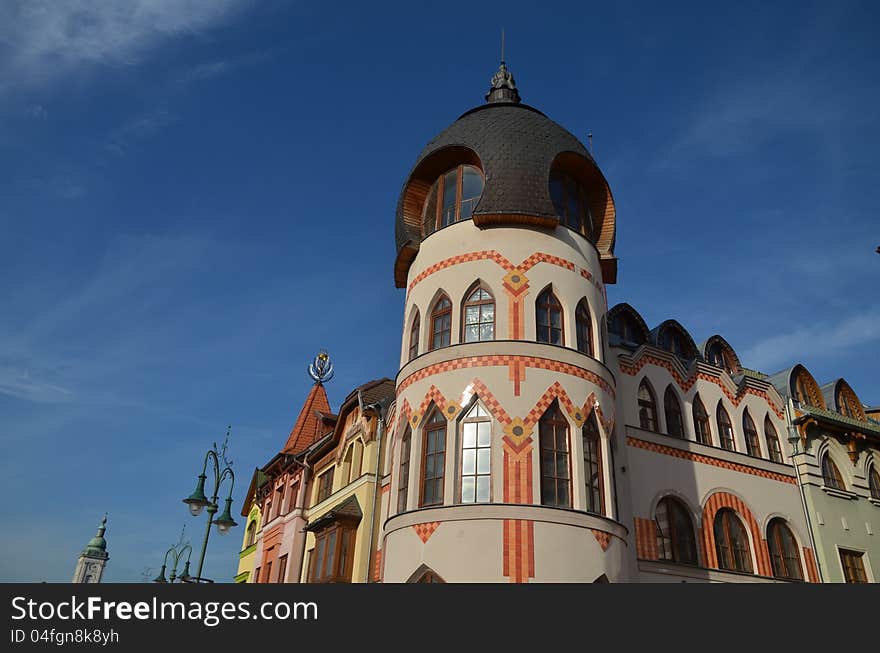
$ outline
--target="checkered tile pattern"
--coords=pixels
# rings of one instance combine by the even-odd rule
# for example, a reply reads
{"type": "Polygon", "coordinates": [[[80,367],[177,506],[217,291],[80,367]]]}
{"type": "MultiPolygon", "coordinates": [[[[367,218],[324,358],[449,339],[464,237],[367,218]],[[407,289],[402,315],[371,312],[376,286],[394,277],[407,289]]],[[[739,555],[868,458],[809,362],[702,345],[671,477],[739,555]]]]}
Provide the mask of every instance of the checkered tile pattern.
{"type": "Polygon", "coordinates": [[[559,266],[572,271],[576,268],[575,264],[559,257],[541,252],[536,252],[524,260],[519,266],[522,270],[527,271],[539,263],[543,262],[559,266]]]}
{"type": "Polygon", "coordinates": [[[767,542],[762,537],[761,530],[750,509],[736,496],[726,492],[716,492],[710,496],[703,508],[701,523],[701,537],[708,567],[715,568],[719,567],[713,532],[714,519],[717,512],[722,508],[729,508],[735,511],[750,530],[754,547],[758,550],[754,551],[757,561],[756,574],[767,576],[772,576],[772,570],[767,542]]]}
{"type": "Polygon", "coordinates": [[[636,536],[636,542],[637,556],[642,559],[649,560],[655,560],[659,559],[659,552],[656,529],[656,523],[651,519],[647,519],[640,517],[634,517],[636,536]]]}
{"type": "Polygon", "coordinates": [[[413,525],[412,527],[423,543],[427,543],[427,542],[439,526],[440,522],[435,521],[433,522],[422,523],[413,525]]]}
{"type": "Polygon", "coordinates": [[[780,419],[784,419],[784,412],[782,406],[777,406],[766,392],[749,386],[741,386],[735,395],[722,383],[720,377],[703,372],[693,372],[686,378],[682,378],[671,362],[657,357],[649,353],[644,353],[632,365],[625,363],[620,363],[620,369],[623,373],[633,376],[637,375],[644,366],[650,364],[656,365],[667,369],[682,391],[687,392],[699,379],[716,384],[732,403],[735,408],[740,404],[746,395],[752,394],[765,400],[774,412],[780,419]]]}
{"type": "Polygon", "coordinates": [[[471,384],[474,391],[487,409],[500,424],[507,424],[511,422],[511,418],[503,408],[497,399],[483,382],[475,378],[471,384]]]}
{"type": "Polygon", "coordinates": [[[628,436],[627,445],[675,457],[747,474],[790,484],[796,484],[796,477],[765,470],[743,464],[735,463],[709,456],[654,443],[628,436]]]}
{"type": "Polygon", "coordinates": [[[383,549],[378,549],[380,550],[375,551],[373,559],[373,572],[372,576],[374,582],[379,582],[381,579],[381,569],[383,553],[383,549]]]}
{"type": "Polygon", "coordinates": [[[612,536],[608,533],[595,529],[591,529],[591,530],[603,551],[604,553],[610,545],[612,536]]]}
{"type": "Polygon", "coordinates": [[[818,572],[812,550],[807,547],[803,547],[806,562],[807,572],[810,582],[817,583],[819,582],[818,572]]]}
{"type": "Polygon", "coordinates": [[[514,266],[508,259],[495,250],[481,250],[483,251],[471,252],[458,255],[440,261],[428,267],[416,276],[410,284],[407,290],[408,294],[419,283],[429,276],[440,270],[463,263],[480,260],[492,260],[506,270],[511,270],[514,266]]]}
{"type": "Polygon", "coordinates": [[[564,362],[533,356],[501,355],[489,355],[458,358],[429,366],[415,372],[401,381],[397,391],[399,395],[412,383],[431,376],[454,370],[475,367],[508,366],[519,362],[526,368],[543,369],[578,377],[591,382],[597,385],[613,398],[615,396],[614,389],[603,379],[591,371],[564,362]]]}

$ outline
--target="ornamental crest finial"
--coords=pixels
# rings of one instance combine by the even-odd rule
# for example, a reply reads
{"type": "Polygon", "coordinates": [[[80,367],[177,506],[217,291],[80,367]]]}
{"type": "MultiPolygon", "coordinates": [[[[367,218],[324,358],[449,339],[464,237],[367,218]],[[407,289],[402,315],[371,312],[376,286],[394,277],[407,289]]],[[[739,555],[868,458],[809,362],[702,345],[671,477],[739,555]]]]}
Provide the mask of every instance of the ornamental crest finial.
{"type": "Polygon", "coordinates": [[[323,383],[331,380],[334,374],[333,365],[327,352],[322,349],[308,367],[308,372],[311,378],[317,383],[323,383]]]}

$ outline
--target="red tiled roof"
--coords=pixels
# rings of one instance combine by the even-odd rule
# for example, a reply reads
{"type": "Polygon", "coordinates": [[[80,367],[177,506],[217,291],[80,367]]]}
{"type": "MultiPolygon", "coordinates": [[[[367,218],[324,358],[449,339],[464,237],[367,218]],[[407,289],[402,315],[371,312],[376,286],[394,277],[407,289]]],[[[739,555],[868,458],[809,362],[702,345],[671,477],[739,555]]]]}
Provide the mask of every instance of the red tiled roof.
{"type": "Polygon", "coordinates": [[[322,384],[317,383],[312,388],[307,396],[301,411],[292,429],[282,452],[290,454],[296,454],[307,448],[328,430],[326,423],[328,415],[332,414],[326,392],[322,384]]]}

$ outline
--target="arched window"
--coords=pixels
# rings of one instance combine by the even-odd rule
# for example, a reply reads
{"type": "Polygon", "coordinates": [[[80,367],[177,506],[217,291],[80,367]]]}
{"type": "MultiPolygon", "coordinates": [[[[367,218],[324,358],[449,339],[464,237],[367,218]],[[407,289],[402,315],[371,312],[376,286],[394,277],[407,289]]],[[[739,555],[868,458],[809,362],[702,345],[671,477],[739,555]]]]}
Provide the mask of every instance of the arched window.
{"type": "Polygon", "coordinates": [[[586,485],[586,511],[595,513],[604,514],[604,505],[601,458],[600,439],[598,425],[596,421],[595,411],[593,411],[582,427],[582,438],[584,462],[584,470],[586,485]]]}
{"type": "Polygon", "coordinates": [[[880,500],[880,472],[879,474],[876,467],[873,463],[869,469],[869,484],[870,494],[872,498],[880,500]]]}
{"type": "Polygon", "coordinates": [[[777,433],[770,419],[769,415],[767,415],[764,422],[765,436],[767,443],[769,456],[773,462],[782,463],[783,459],[780,444],[777,433]]]}
{"type": "Polygon", "coordinates": [[[448,297],[444,294],[439,297],[435,303],[431,315],[431,325],[430,344],[429,349],[433,350],[450,345],[452,305],[448,297]]]}
{"type": "Polygon", "coordinates": [[[587,195],[582,186],[572,177],[558,170],[552,170],[550,177],[550,195],[557,213],[562,224],[590,238],[592,233],[592,224],[587,195]]]}
{"type": "Polygon", "coordinates": [[[593,356],[592,329],[592,320],[588,304],[585,298],[578,303],[576,310],[576,325],[577,347],[579,351],[588,355],[593,356]]]}
{"type": "Polygon", "coordinates": [[[425,203],[423,219],[425,236],[440,228],[461,220],[470,219],[483,189],[483,176],[477,167],[469,165],[460,165],[439,177],[430,190],[425,203]]]}
{"type": "Polygon", "coordinates": [[[720,399],[717,407],[716,414],[717,422],[721,444],[724,449],[735,451],[734,436],[731,421],[729,415],[723,406],[720,399]]]}
{"type": "Polygon", "coordinates": [[[495,306],[494,297],[484,288],[477,286],[469,294],[465,302],[463,310],[463,322],[464,342],[490,341],[494,339],[495,306]]]}
{"type": "Polygon", "coordinates": [[[413,319],[410,331],[409,352],[408,360],[413,360],[418,354],[420,322],[420,315],[417,310],[413,319]]]}
{"type": "Polygon", "coordinates": [[[760,457],[761,453],[757,429],[747,409],[743,413],[743,426],[747,448],[748,455],[756,457],[760,457]]]}
{"type": "Polygon", "coordinates": [[[712,444],[711,432],[709,418],[706,410],[698,395],[695,395],[693,402],[693,414],[695,434],[698,442],[708,445],[712,444]]]}
{"type": "Polygon", "coordinates": [[[445,451],[447,423],[440,411],[435,408],[428,419],[423,432],[422,479],[420,506],[442,505],[444,494],[445,460],[445,451]]]}
{"type": "Polygon", "coordinates": [[[768,543],[772,570],[774,577],[786,579],[803,580],[803,575],[797,543],[791,531],[785,522],[779,518],[773,518],[768,527],[768,543]]]}
{"type": "Polygon", "coordinates": [[[564,345],[564,334],[562,310],[562,305],[548,286],[538,297],[536,304],[537,341],[560,345],[564,345]]]}
{"type": "Polygon", "coordinates": [[[407,507],[410,458],[411,429],[408,425],[401,441],[400,459],[398,469],[398,494],[397,513],[406,511],[407,507]]]}
{"type": "Polygon", "coordinates": [[[571,491],[569,450],[568,423],[558,406],[558,402],[554,401],[539,420],[539,436],[541,452],[541,501],[544,506],[571,507],[571,491]]]}
{"type": "Polygon", "coordinates": [[[656,517],[657,534],[660,559],[689,564],[698,564],[696,542],[692,520],[687,509],[677,500],[668,496],[661,499],[657,506],[656,517]]]}
{"type": "Polygon", "coordinates": [[[684,437],[682,413],[681,406],[676,393],[671,384],[667,388],[664,395],[664,408],[665,412],[667,433],[672,436],[682,438],[684,437]]]}
{"type": "Polygon", "coordinates": [[[254,544],[257,524],[256,520],[251,520],[247,527],[246,535],[245,548],[252,546],[254,544]]]}
{"type": "Polygon", "coordinates": [[[639,386],[638,393],[639,418],[640,428],[651,431],[657,431],[656,406],[654,395],[647,378],[643,378],[639,386]]]}
{"type": "Polygon", "coordinates": [[[821,466],[822,468],[823,481],[826,487],[840,490],[844,490],[845,486],[838,468],[831,458],[831,456],[826,452],[823,457],[821,466]]]}
{"type": "Polygon", "coordinates": [[[742,572],[752,573],[753,569],[748,538],[744,526],[734,511],[728,508],[723,508],[716,513],[713,530],[719,567],[723,569],[742,572]]]}
{"type": "Polygon", "coordinates": [[[461,503],[487,502],[490,500],[491,440],[491,421],[489,413],[477,402],[467,414],[462,422],[461,459],[461,503]]]}

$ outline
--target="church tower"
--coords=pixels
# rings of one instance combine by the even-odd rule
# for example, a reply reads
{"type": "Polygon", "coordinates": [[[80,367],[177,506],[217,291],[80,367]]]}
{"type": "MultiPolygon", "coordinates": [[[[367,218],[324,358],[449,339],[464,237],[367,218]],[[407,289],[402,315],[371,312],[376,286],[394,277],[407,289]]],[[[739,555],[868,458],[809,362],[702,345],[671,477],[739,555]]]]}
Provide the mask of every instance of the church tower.
{"type": "Polygon", "coordinates": [[[107,549],[107,543],[104,537],[107,519],[106,514],[102,520],[95,536],[88,543],[79,556],[72,583],[100,583],[109,556],[107,549]]]}
{"type": "Polygon", "coordinates": [[[424,148],[404,184],[397,207],[395,284],[406,291],[400,370],[397,379],[396,423],[386,471],[391,474],[389,516],[382,531],[384,582],[586,582],[627,580],[627,529],[621,524],[612,463],[621,446],[614,438],[615,379],[606,365],[605,284],[616,282],[615,208],[609,186],[587,148],[573,135],[534,107],[523,104],[511,72],[502,61],[483,104],[464,113],[424,148]]]}

